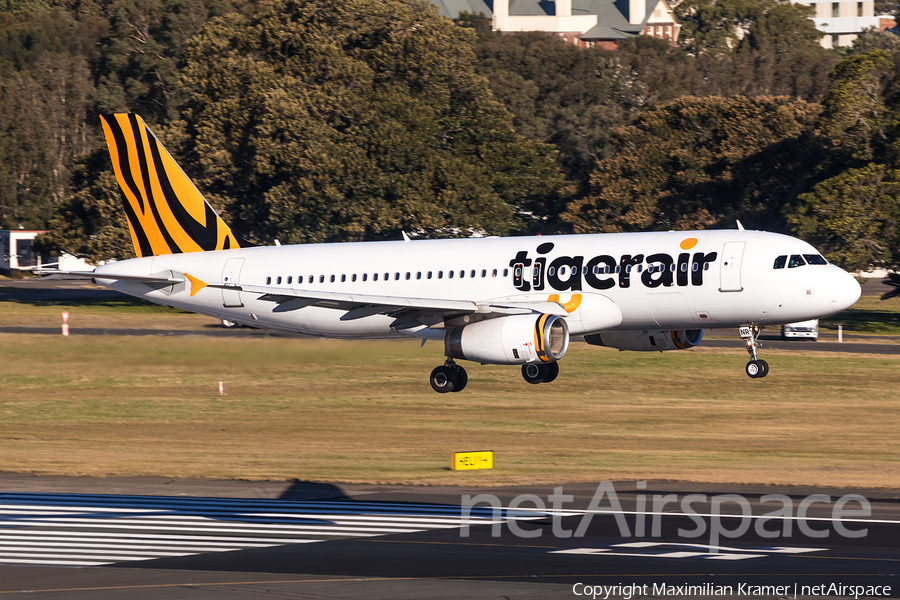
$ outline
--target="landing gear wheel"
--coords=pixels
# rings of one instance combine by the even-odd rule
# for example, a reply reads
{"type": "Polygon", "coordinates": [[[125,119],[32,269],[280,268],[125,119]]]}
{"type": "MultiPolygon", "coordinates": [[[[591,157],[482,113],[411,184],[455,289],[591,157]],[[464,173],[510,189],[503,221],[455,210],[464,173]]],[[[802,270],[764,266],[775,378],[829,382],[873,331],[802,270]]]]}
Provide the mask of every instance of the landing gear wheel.
{"type": "Polygon", "coordinates": [[[542,383],[549,383],[555,380],[559,373],[559,366],[557,362],[554,362],[547,365],[547,375],[542,383]]]}
{"type": "Polygon", "coordinates": [[[526,381],[531,384],[536,384],[544,382],[548,374],[548,370],[547,365],[533,363],[522,365],[522,375],[525,380],[526,381]]]}
{"type": "Polygon", "coordinates": [[[458,380],[456,371],[451,367],[443,365],[433,369],[430,378],[430,382],[433,389],[439,393],[445,393],[454,391],[458,380]]]}
{"type": "Polygon", "coordinates": [[[746,365],[745,370],[748,376],[752,378],[756,378],[763,377],[765,372],[767,372],[767,366],[763,367],[764,361],[756,360],[750,360],[746,365]]]}
{"type": "Polygon", "coordinates": [[[233,328],[237,326],[237,322],[228,320],[222,318],[221,322],[224,327],[229,328],[233,328]]]}
{"type": "Polygon", "coordinates": [[[468,379],[466,370],[463,367],[456,365],[455,368],[457,378],[457,382],[451,392],[460,392],[466,387],[468,379]]]}
{"type": "Polygon", "coordinates": [[[760,378],[766,377],[769,372],[769,364],[764,360],[760,359],[756,362],[758,362],[762,370],[758,376],[760,378]]]}

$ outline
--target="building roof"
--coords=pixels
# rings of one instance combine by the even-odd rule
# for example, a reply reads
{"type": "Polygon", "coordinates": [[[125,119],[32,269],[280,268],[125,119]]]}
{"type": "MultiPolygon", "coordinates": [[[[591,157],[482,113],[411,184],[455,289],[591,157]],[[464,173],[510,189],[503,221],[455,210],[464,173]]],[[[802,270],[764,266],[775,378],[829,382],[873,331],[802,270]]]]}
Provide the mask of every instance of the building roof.
{"type": "Polygon", "coordinates": [[[456,19],[463,12],[474,14],[482,13],[490,18],[493,13],[493,0],[431,0],[438,8],[438,13],[452,19],[456,19]]]}
{"type": "MultiPolygon", "coordinates": [[[[572,0],[572,15],[598,15],[598,25],[582,35],[581,39],[623,39],[639,34],[659,3],[659,0],[646,0],[644,19],[641,24],[631,24],[628,19],[629,5],[628,0],[572,0]]],[[[490,18],[493,14],[494,0],[431,0],[439,8],[439,13],[450,18],[457,18],[462,11],[474,14],[482,13],[490,18]]],[[[556,2],[547,0],[509,0],[509,16],[552,16],[556,14],[556,2]]]]}

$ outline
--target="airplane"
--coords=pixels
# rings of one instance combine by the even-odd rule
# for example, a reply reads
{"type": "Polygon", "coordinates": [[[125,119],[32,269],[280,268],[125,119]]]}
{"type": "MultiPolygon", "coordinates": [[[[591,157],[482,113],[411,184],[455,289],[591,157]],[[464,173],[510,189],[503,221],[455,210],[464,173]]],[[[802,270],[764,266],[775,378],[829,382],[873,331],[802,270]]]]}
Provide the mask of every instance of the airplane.
{"type": "Polygon", "coordinates": [[[668,351],[698,346],[706,328],[739,328],[751,358],[744,371],[751,379],[768,376],[769,364],[757,356],[759,331],[765,326],[822,318],[849,308],[858,300],[862,288],[850,274],[830,263],[809,243],[784,235],[743,229],[725,230],[412,240],[404,231],[402,240],[392,241],[259,246],[243,246],[140,117],[125,112],[101,117],[137,258],[102,265],[89,272],[43,271],[93,279],[96,283],[144,300],[258,328],[332,338],[408,337],[443,342],[446,361],[431,372],[430,384],[438,393],[459,392],[467,386],[467,372],[456,360],[502,365],[521,365],[523,379],[531,385],[555,381],[572,337],[581,335],[588,344],[633,351],[668,351]]]}

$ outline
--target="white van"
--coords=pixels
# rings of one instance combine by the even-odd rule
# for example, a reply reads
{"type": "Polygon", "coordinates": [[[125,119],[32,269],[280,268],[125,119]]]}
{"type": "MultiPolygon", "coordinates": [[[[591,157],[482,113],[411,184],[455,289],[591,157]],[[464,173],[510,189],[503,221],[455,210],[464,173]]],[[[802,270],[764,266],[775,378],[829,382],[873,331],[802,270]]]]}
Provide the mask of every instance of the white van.
{"type": "Polygon", "coordinates": [[[781,336],[783,340],[794,339],[809,339],[816,341],[818,337],[818,319],[811,320],[787,324],[782,325],[781,332],[781,336]]]}

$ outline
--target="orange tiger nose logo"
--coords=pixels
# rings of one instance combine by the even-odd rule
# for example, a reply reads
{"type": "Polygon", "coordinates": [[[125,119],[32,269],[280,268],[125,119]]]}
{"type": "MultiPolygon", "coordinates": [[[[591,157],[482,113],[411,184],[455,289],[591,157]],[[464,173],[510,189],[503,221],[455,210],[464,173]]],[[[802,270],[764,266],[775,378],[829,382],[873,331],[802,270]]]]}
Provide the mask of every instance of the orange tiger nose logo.
{"type": "Polygon", "coordinates": [[[582,301],[582,294],[573,294],[569,302],[565,303],[560,302],[559,296],[558,294],[554,294],[549,296],[548,301],[552,302],[556,302],[561,304],[567,313],[570,313],[576,310],[580,305],[582,301]]]}

